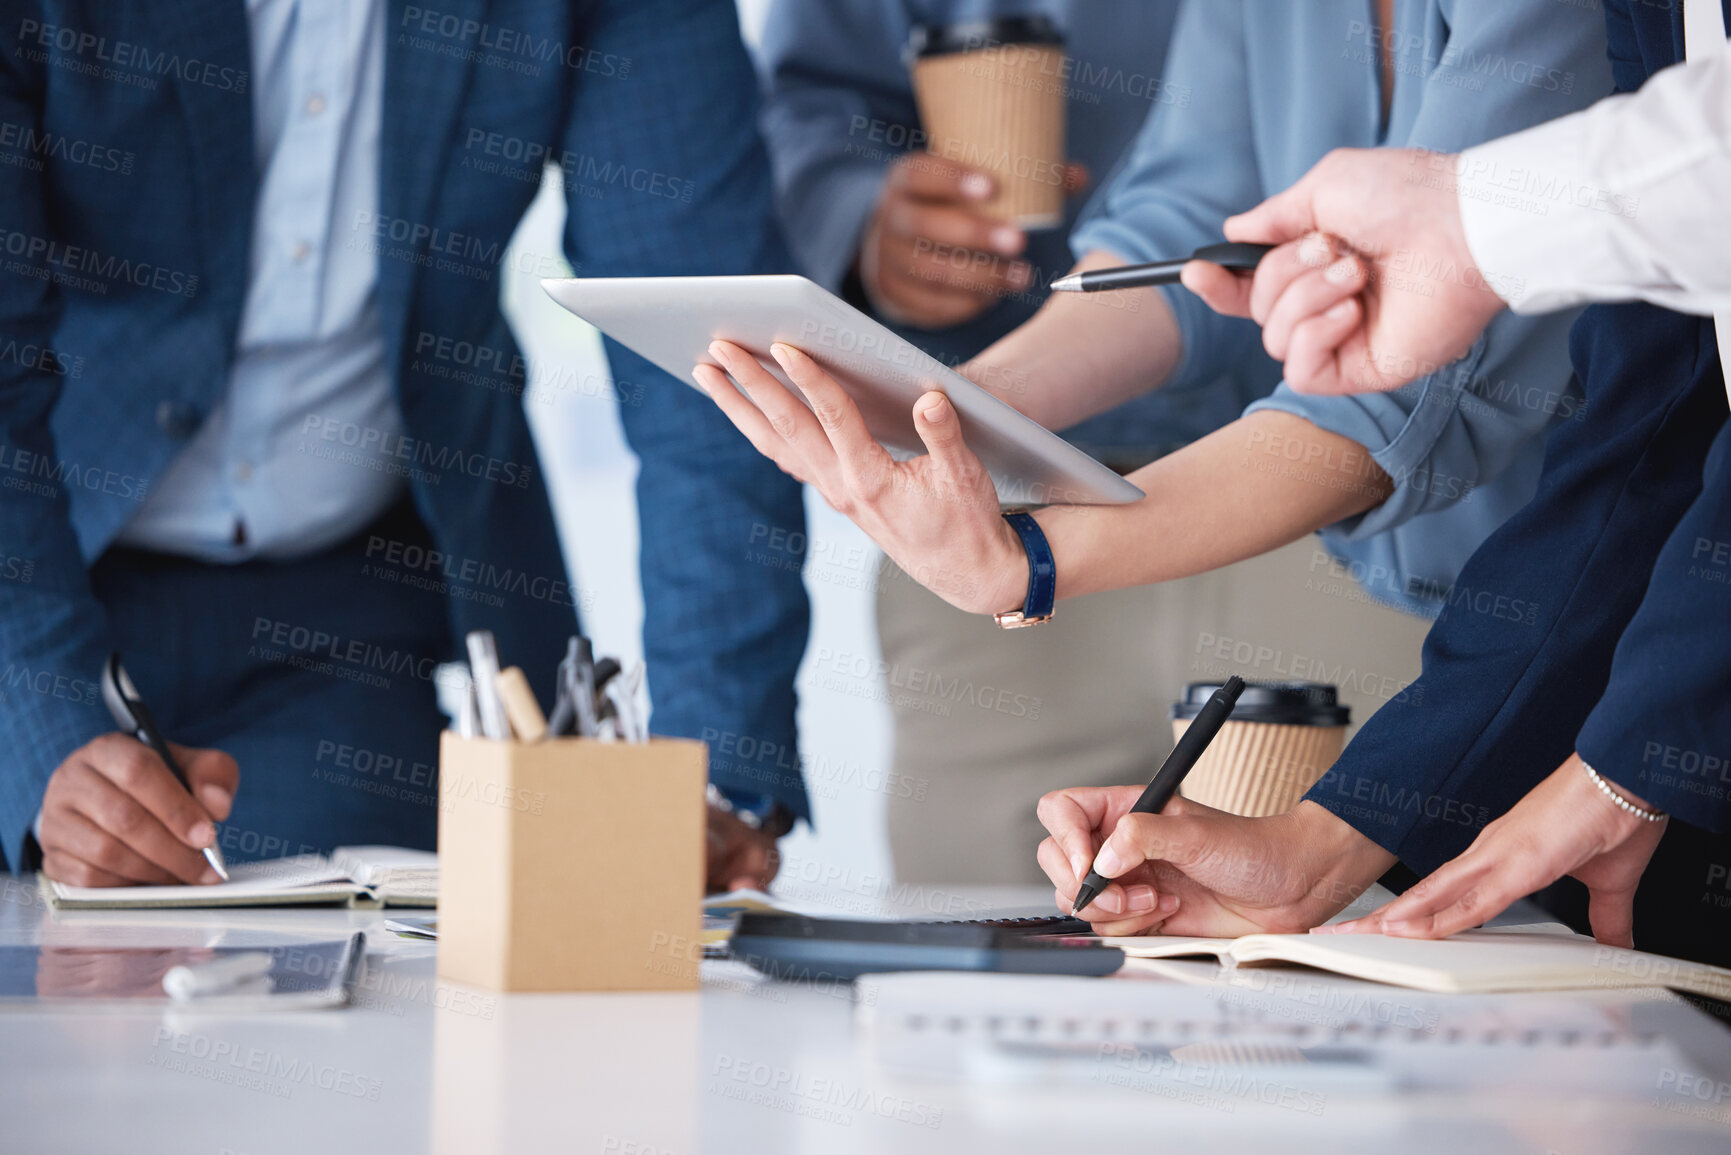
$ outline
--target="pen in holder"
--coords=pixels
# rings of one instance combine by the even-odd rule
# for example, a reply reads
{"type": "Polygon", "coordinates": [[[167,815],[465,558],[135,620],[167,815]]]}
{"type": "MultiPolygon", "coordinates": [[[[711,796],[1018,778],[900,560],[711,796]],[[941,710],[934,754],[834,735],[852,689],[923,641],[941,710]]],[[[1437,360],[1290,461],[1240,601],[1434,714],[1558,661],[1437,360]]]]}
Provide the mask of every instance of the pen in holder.
{"type": "Polygon", "coordinates": [[[698,987],[701,906],[704,892],[706,748],[701,742],[667,739],[632,744],[563,736],[532,743],[466,738],[447,730],[440,741],[438,968],[442,978],[503,991],[686,990],[698,987]]]}

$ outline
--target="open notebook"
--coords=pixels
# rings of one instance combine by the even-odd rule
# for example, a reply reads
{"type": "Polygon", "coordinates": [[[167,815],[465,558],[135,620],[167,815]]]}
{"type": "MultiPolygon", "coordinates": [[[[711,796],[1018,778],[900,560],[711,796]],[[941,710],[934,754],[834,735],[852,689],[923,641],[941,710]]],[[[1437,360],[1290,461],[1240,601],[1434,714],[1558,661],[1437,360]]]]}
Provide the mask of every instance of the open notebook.
{"type": "Polygon", "coordinates": [[[41,877],[42,886],[50,902],[59,909],[123,909],[336,904],[371,907],[380,906],[434,907],[437,899],[437,856],[431,852],[381,846],[338,847],[330,856],[308,855],[232,865],[229,882],[203,886],[75,887],[41,877]]]}
{"type": "Polygon", "coordinates": [[[1257,934],[1229,940],[1156,936],[1103,939],[1133,959],[1165,959],[1212,955],[1226,966],[1277,963],[1301,965],[1361,979],[1439,993],[1475,993],[1664,987],[1731,1001],[1731,970],[1642,952],[1601,945],[1556,923],[1478,929],[1435,941],[1367,935],[1257,934]]]}

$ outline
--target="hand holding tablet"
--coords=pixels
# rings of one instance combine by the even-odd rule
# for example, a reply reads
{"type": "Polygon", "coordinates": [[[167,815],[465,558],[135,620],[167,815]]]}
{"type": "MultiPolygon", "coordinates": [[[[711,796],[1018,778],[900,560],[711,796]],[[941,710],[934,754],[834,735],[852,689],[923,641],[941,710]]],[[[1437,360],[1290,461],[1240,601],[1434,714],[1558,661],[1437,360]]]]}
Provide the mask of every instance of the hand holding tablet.
{"type": "Polygon", "coordinates": [[[943,393],[933,390],[921,397],[913,410],[914,425],[927,454],[898,462],[870,435],[860,410],[844,389],[808,355],[784,343],[773,344],[771,355],[796,388],[799,400],[749,352],[728,342],[714,342],[709,352],[727,371],[706,364],[697,366],[693,377],[758,449],[791,475],[814,486],[834,508],[859,524],[904,570],[960,610],[992,614],[1021,603],[1028,583],[1028,560],[1018,537],[1000,514],[997,494],[983,464],[964,442],[959,414],[943,393]]]}

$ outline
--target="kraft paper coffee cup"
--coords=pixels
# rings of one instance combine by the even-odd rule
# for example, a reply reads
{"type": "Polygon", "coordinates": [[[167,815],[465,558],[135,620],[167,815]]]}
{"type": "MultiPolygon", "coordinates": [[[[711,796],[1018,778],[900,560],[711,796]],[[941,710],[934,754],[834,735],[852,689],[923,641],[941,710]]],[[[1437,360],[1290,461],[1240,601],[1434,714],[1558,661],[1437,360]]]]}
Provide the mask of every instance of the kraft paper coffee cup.
{"type": "MultiPolygon", "coordinates": [[[[1248,818],[1275,815],[1289,811],[1335,762],[1343,748],[1351,709],[1339,703],[1335,686],[1316,683],[1248,683],[1229,719],[1179,789],[1184,798],[1248,818]]],[[[1183,699],[1172,708],[1175,740],[1221,683],[1188,684],[1183,699]]]]}
{"type": "Polygon", "coordinates": [[[930,153],[996,176],[1000,194],[983,208],[985,215],[1030,229],[1059,226],[1065,219],[1066,111],[1066,58],[1063,34],[1044,16],[915,28],[909,48],[914,89],[930,153]]]}

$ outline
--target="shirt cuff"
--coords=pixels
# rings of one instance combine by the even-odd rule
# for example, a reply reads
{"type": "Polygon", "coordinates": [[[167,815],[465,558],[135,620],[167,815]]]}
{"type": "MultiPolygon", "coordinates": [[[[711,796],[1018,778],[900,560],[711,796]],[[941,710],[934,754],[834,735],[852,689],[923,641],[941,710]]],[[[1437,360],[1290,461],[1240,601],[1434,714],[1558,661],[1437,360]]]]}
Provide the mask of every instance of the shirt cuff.
{"type": "Polygon", "coordinates": [[[1482,334],[1466,357],[1438,372],[1390,392],[1343,396],[1299,394],[1284,382],[1272,395],[1251,405],[1245,414],[1266,410],[1285,412],[1301,418],[1322,430],[1358,443],[1367,459],[1363,462],[1344,461],[1339,464],[1367,482],[1371,474],[1366,463],[1373,463],[1394,482],[1394,490],[1376,506],[1325,528],[1345,541],[1363,541],[1399,528],[1419,515],[1451,507],[1469,496],[1477,470],[1474,462],[1445,460],[1438,443],[1458,402],[1463,386],[1477,370],[1487,344],[1482,334]]]}
{"type": "Polygon", "coordinates": [[[1486,284],[1517,313],[1538,314],[1582,304],[1586,287],[1613,284],[1628,280],[1628,262],[1621,254],[1614,218],[1633,218],[1639,201],[1601,185],[1589,156],[1593,121],[1590,113],[1578,113],[1464,150],[1454,164],[1458,201],[1467,247],[1486,284]]]}

